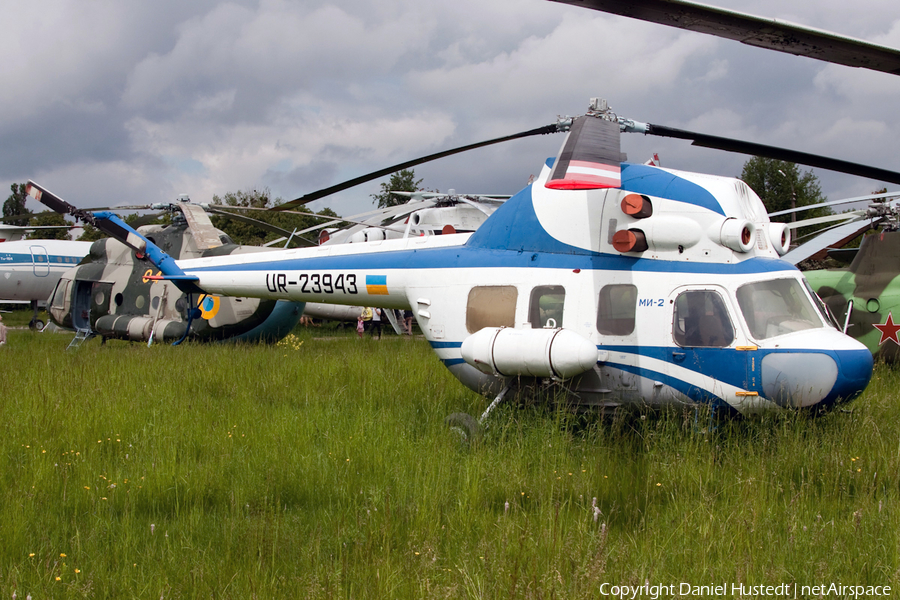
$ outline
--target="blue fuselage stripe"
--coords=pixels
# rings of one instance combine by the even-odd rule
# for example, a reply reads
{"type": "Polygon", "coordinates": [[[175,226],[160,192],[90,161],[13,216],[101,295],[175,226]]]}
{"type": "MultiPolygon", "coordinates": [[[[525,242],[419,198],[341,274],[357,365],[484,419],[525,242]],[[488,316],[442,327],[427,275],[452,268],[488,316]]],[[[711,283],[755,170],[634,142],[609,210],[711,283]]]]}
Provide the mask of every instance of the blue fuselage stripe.
{"type": "Polygon", "coordinates": [[[433,349],[458,348],[460,348],[462,344],[461,342],[449,342],[429,341],[429,342],[433,349]]]}
{"type": "Polygon", "coordinates": [[[51,255],[38,254],[33,257],[31,254],[13,253],[8,253],[0,252],[0,268],[5,267],[15,267],[39,265],[63,265],[74,266],[78,264],[83,257],[79,256],[51,255]]]}
{"type": "Polygon", "coordinates": [[[651,260],[599,253],[582,254],[536,253],[507,250],[489,250],[461,246],[457,247],[390,251],[340,256],[277,259],[237,265],[217,265],[186,268],[189,273],[232,271],[342,270],[347,271],[405,269],[498,268],[550,268],[615,271],[718,274],[750,274],[797,270],[794,266],[780,259],[754,258],[731,264],[651,260]]]}

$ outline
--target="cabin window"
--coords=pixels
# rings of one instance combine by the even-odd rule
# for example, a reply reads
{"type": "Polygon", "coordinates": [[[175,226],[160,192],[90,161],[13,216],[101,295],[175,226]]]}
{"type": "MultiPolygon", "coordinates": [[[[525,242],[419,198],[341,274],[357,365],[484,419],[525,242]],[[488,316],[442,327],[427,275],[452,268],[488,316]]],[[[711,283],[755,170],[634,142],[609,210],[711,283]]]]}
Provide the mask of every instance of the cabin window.
{"type": "Polygon", "coordinates": [[[65,302],[69,285],[69,281],[64,279],[60,279],[54,291],[52,302],[52,307],[58,309],[63,309],[65,306],[65,302]]]}
{"type": "Polygon", "coordinates": [[[727,347],[734,341],[734,330],[722,297],[717,292],[706,290],[692,290],[681,293],[675,300],[673,333],[676,344],[683,346],[704,347],[727,347]]]}
{"type": "Polygon", "coordinates": [[[565,289],[561,286],[539,286],[532,290],[529,312],[529,321],[533,328],[554,327],[563,327],[563,309],[565,297],[565,289]]]}
{"type": "Polygon", "coordinates": [[[779,279],[775,280],[747,284],[738,288],[736,295],[742,313],[752,336],[757,339],[764,339],[802,330],[823,326],[809,297],[797,279],[779,279]]]}
{"type": "Polygon", "coordinates": [[[468,297],[466,316],[466,326],[469,333],[474,333],[485,327],[499,327],[503,326],[514,327],[515,323],[515,312],[517,297],[517,289],[513,286],[480,286],[471,288],[468,297]]]}
{"type": "Polygon", "coordinates": [[[629,335],[634,332],[637,300],[637,291],[636,286],[629,284],[605,285],[600,291],[598,304],[597,325],[598,332],[604,335],[629,335]]]}

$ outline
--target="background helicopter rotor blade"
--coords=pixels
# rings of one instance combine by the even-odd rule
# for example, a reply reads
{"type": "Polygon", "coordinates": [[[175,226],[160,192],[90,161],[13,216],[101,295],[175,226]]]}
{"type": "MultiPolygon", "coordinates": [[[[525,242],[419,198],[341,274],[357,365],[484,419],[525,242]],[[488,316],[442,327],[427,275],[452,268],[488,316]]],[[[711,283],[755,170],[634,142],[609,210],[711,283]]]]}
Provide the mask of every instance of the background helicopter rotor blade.
{"type": "Polygon", "coordinates": [[[36,213],[23,213],[15,215],[4,216],[0,217],[0,223],[5,223],[11,221],[30,221],[36,218],[45,216],[50,215],[56,213],[53,211],[44,211],[36,213]]]}
{"type": "Polygon", "coordinates": [[[782,21],[682,0],[553,0],[558,2],[716,36],[737,41],[753,46],[811,58],[837,64],[874,70],[896,75],[900,74],[900,50],[837,34],[782,21]]]}
{"type": "Polygon", "coordinates": [[[131,226],[136,229],[142,226],[147,225],[153,224],[161,217],[166,213],[153,213],[155,214],[150,214],[139,217],[130,223],[130,227],[131,226]]]}
{"type": "Polygon", "coordinates": [[[505,194],[456,194],[437,192],[415,191],[416,192],[396,191],[390,191],[391,194],[419,200],[427,199],[444,198],[455,196],[463,196],[469,199],[481,202],[496,203],[502,203],[511,198],[511,195],[505,194]]]}
{"type": "Polygon", "coordinates": [[[786,227],[793,230],[811,226],[838,222],[855,221],[866,217],[866,211],[852,211],[850,212],[821,216],[798,221],[785,223],[786,227]]]}
{"type": "MultiPolygon", "coordinates": [[[[317,225],[295,232],[294,237],[299,235],[331,226],[346,223],[368,227],[387,229],[381,225],[384,221],[395,220],[404,216],[411,212],[432,206],[434,202],[417,202],[411,207],[410,203],[389,207],[376,209],[348,217],[344,217],[288,210],[282,211],[287,214],[295,214],[310,218],[321,219],[327,221],[317,225]]],[[[216,209],[240,210],[270,212],[271,208],[248,207],[221,205],[205,205],[209,208],[216,209]]]]}
{"type": "Polygon", "coordinates": [[[252,225],[266,231],[294,240],[298,241],[300,245],[307,246],[317,246],[316,242],[310,240],[302,237],[293,232],[269,223],[243,215],[216,208],[208,205],[206,209],[209,213],[252,225]]]}
{"type": "Polygon", "coordinates": [[[830,229],[818,235],[813,239],[786,253],[782,258],[795,265],[806,259],[823,257],[829,248],[842,246],[868,229],[873,228],[873,222],[865,220],[855,220],[830,229]]]}
{"type": "Polygon", "coordinates": [[[536,135],[544,135],[563,131],[567,125],[558,122],[553,124],[507,136],[501,137],[432,154],[384,168],[338,184],[310,193],[288,202],[272,208],[273,211],[282,211],[300,206],[321,198],[392,173],[441,158],[486,146],[536,135]]]}
{"type": "Polygon", "coordinates": [[[458,202],[466,204],[478,210],[487,216],[491,216],[492,211],[487,209],[480,200],[472,200],[465,196],[460,196],[456,198],[458,202]]]}
{"type": "Polygon", "coordinates": [[[81,210],[92,212],[103,211],[119,212],[127,210],[134,210],[138,211],[145,210],[150,210],[154,208],[159,208],[146,203],[145,205],[130,205],[114,206],[102,207],[86,208],[81,210]]]}
{"type": "Polygon", "coordinates": [[[830,207],[844,204],[848,204],[866,201],[879,200],[887,200],[900,197],[900,193],[896,192],[886,192],[884,193],[867,195],[830,201],[809,205],[802,206],[771,213],[767,216],[772,217],[785,215],[823,207],[830,207]]]}
{"type": "Polygon", "coordinates": [[[78,220],[88,223],[110,236],[122,240],[126,240],[127,245],[140,252],[144,251],[140,244],[134,241],[129,231],[106,218],[96,218],[93,213],[77,208],[50,192],[46,189],[29,180],[26,185],[26,193],[33,198],[58,213],[71,216],[78,220]]]}
{"type": "Polygon", "coordinates": [[[318,225],[298,232],[300,234],[323,229],[332,224],[341,223],[353,223],[351,227],[344,229],[344,235],[348,238],[357,232],[372,228],[381,229],[387,231],[391,230],[390,225],[395,224],[415,211],[434,206],[434,201],[424,200],[426,201],[409,202],[404,204],[378,209],[373,215],[361,221],[350,218],[342,218],[318,225]]]}

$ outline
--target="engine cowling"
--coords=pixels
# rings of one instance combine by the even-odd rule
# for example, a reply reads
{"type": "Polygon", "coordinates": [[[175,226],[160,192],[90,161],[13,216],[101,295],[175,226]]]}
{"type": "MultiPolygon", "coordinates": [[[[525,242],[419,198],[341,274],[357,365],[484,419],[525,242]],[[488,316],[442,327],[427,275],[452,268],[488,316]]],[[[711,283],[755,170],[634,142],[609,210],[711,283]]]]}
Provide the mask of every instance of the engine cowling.
{"type": "Polygon", "coordinates": [[[594,367],[598,358],[598,351],[593,343],[573,331],[560,328],[530,329],[517,329],[502,327],[487,327],[465,338],[461,350],[463,360],[484,373],[505,376],[521,376],[548,377],[556,379],[567,379],[585,372],[594,367]]]}

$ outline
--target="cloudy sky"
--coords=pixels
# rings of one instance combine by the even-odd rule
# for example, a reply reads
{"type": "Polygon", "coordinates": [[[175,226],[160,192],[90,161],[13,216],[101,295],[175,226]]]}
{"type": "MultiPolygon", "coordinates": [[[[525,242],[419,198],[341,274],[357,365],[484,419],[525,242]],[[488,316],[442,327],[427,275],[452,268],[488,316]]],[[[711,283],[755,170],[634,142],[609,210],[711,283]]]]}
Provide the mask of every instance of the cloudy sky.
{"type": "MultiPolygon", "coordinates": [[[[80,207],[168,201],[185,192],[200,203],[230,191],[268,187],[274,196],[287,200],[355,176],[425,154],[552,123],[559,114],[582,114],[591,96],[604,96],[617,113],[637,120],[759,142],[900,170],[899,77],[756,49],[730,41],[541,0],[395,0],[363,1],[277,0],[120,2],[112,0],[42,0],[0,4],[0,80],[0,186],[32,179],[80,207]]],[[[562,135],[521,140],[416,167],[427,188],[474,193],[514,193],[560,148],[562,135]]],[[[717,6],[778,18],[900,48],[900,5],[892,0],[871,0],[859,5],[836,1],[714,0],[717,6]]],[[[687,142],[631,135],[622,138],[631,161],[642,162],[656,151],[666,167],[736,176],[747,157],[691,147],[687,142]]],[[[315,210],[328,205],[344,216],[369,209],[380,180],[314,203],[315,210]]],[[[817,170],[825,194],[833,199],[867,193],[883,184],[817,170]]]]}

